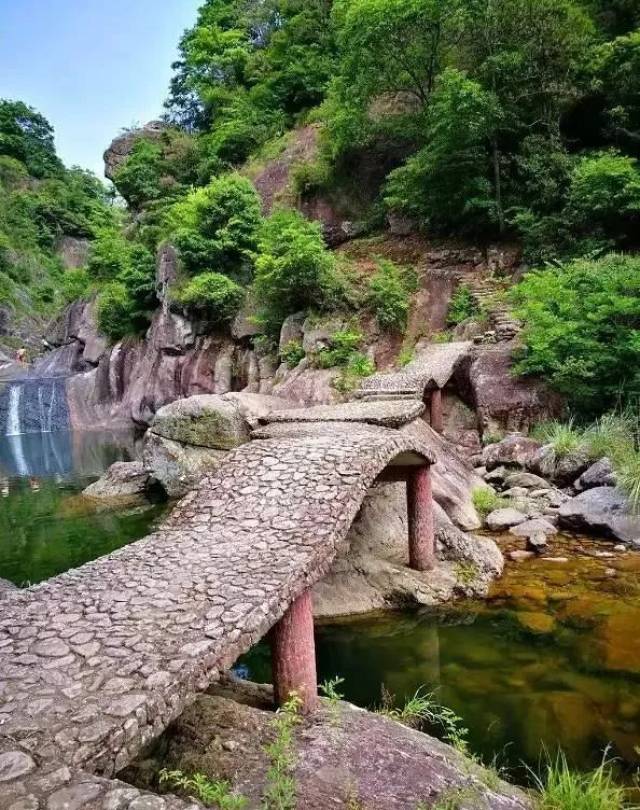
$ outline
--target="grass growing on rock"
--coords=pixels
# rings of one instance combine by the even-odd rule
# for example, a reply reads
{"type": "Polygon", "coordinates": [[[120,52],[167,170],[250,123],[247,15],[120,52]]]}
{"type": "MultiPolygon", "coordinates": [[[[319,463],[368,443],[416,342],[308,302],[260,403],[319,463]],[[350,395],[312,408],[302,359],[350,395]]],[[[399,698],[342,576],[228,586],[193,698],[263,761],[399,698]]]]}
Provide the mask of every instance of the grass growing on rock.
{"type": "Polygon", "coordinates": [[[472,499],[474,507],[479,514],[483,518],[495,510],[508,507],[510,504],[509,500],[501,496],[492,488],[488,486],[475,487],[472,492],[472,499]]]}
{"type": "Polygon", "coordinates": [[[551,445],[558,458],[574,452],[584,452],[594,460],[605,457],[610,460],[617,477],[619,487],[626,495],[631,509],[635,512],[640,511],[640,411],[637,406],[619,412],[607,414],[585,427],[580,427],[571,419],[566,423],[550,422],[538,427],[533,434],[537,439],[551,445]]]}

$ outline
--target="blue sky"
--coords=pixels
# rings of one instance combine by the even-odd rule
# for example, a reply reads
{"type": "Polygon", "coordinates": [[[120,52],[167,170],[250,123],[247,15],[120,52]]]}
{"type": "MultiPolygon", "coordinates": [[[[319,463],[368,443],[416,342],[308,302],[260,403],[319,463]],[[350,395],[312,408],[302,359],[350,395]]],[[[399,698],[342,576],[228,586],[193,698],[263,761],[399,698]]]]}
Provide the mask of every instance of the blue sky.
{"type": "Polygon", "coordinates": [[[200,0],[44,0],[0,0],[0,97],[23,100],[43,113],[55,127],[58,152],[66,164],[86,166],[103,177],[102,152],[121,128],[157,118],[161,113],[181,32],[194,23],[200,0]]]}

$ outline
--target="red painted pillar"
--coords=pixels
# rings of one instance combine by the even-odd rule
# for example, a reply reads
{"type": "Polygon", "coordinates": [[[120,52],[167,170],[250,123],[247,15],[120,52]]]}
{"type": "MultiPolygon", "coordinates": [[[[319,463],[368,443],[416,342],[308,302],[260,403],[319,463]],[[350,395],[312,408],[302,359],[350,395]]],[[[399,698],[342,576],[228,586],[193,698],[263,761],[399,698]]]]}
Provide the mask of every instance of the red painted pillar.
{"type": "Polygon", "coordinates": [[[444,428],[442,402],[442,391],[440,388],[436,388],[431,392],[430,407],[430,424],[434,431],[441,434],[444,428]]]}
{"type": "Polygon", "coordinates": [[[429,571],[435,566],[435,540],[432,487],[430,466],[412,468],[407,479],[407,494],[410,568],[419,571],[429,571]]]}
{"type": "Polygon", "coordinates": [[[302,713],[310,713],[316,708],[318,701],[313,616],[311,594],[308,590],[292,603],[282,618],[272,629],[271,640],[272,667],[275,702],[279,706],[286,702],[292,692],[296,692],[302,700],[302,713]]]}

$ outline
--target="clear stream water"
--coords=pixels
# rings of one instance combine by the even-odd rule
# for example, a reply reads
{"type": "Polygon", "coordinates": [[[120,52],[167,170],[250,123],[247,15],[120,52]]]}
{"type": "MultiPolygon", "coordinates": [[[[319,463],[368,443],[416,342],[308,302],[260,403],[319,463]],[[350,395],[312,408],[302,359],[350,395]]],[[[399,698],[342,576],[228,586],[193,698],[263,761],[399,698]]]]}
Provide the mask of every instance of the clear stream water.
{"type": "MultiPolygon", "coordinates": [[[[544,747],[551,752],[561,745],[574,766],[586,769],[598,763],[607,744],[628,775],[640,764],[637,749],[640,737],[640,553],[612,554],[610,545],[577,538],[559,538],[550,554],[569,559],[563,563],[540,560],[508,565],[504,578],[494,586],[489,601],[462,603],[438,613],[408,611],[326,623],[317,626],[318,667],[321,681],[338,675],[346,679],[340,689],[349,700],[366,707],[380,705],[382,685],[400,702],[420,688],[436,692],[438,701],[452,707],[464,720],[472,750],[490,761],[496,753],[500,763],[512,769],[514,779],[523,779],[523,762],[536,768],[544,747]]],[[[98,509],[78,494],[114,461],[134,458],[136,445],[131,434],[55,433],[0,437],[0,576],[20,585],[35,583],[107,553],[147,534],[166,508],[160,505],[116,511],[98,509]]],[[[268,648],[261,644],[239,663],[240,672],[258,680],[269,681],[268,648]]],[[[506,538],[498,538],[506,551],[515,546],[506,538]]]]}
{"type": "Polygon", "coordinates": [[[161,505],[151,505],[117,511],[99,508],[80,495],[83,489],[98,478],[116,460],[131,460],[135,454],[135,442],[132,433],[74,433],[60,432],[0,436],[0,577],[21,586],[37,583],[108,553],[147,534],[164,509],[161,505]]]}

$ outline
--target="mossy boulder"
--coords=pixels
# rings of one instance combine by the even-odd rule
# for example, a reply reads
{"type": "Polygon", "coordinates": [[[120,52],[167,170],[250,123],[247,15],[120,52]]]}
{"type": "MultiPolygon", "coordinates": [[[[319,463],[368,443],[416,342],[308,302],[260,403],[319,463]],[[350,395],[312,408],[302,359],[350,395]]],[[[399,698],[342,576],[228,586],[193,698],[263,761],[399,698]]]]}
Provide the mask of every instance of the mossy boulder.
{"type": "Polygon", "coordinates": [[[157,412],[150,429],[154,434],[181,444],[220,450],[229,450],[249,441],[249,427],[236,402],[225,400],[221,395],[198,395],[179,400],[163,407],[157,412]]]}

